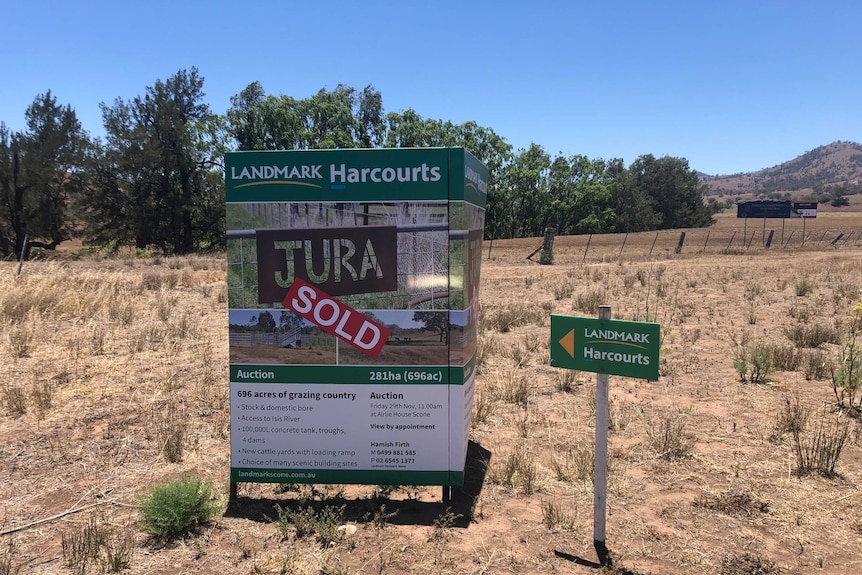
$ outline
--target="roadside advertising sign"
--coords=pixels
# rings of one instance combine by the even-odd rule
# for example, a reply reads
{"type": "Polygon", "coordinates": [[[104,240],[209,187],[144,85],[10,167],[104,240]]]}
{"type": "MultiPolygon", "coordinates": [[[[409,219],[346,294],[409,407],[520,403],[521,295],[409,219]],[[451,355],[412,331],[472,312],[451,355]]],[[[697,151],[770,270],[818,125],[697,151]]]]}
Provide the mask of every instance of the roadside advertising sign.
{"type": "Polygon", "coordinates": [[[589,372],[619,375],[655,381],[659,378],[660,325],[652,322],[640,322],[555,315],[551,315],[551,366],[566,368],[589,372]]]}
{"type": "Polygon", "coordinates": [[[231,482],[259,482],[463,485],[474,386],[481,247],[489,171],[463,148],[233,152],[225,157],[230,359],[231,430],[231,482]]]}

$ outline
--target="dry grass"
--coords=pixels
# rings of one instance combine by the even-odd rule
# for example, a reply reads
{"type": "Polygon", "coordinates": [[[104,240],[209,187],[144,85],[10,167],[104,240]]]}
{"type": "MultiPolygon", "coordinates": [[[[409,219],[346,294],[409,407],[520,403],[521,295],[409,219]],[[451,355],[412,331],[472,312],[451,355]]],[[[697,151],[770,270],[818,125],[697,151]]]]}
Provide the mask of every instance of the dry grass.
{"type": "MultiPolygon", "coordinates": [[[[621,573],[805,573],[856,574],[862,569],[858,486],[862,478],[862,433],[855,419],[842,418],[847,431],[831,472],[797,473],[796,429],[803,455],[816,462],[816,445],[836,446],[844,431],[833,418],[834,394],[824,377],[839,348],[832,338],[803,329],[798,343],[785,337],[799,326],[826,326],[840,333],[859,295],[861,249],[852,245],[799,247],[768,250],[729,246],[740,255],[722,255],[736,221],[719,221],[702,253],[706,230],[690,231],[681,254],[673,253],[679,234],[631,234],[620,258],[620,238],[594,236],[585,259],[586,237],[557,238],[554,265],[541,267],[524,261],[536,240],[494,241],[493,259],[482,261],[480,356],[471,437],[477,454],[470,467],[485,473],[444,505],[437,487],[320,486],[303,494],[271,484],[239,484],[242,506],[174,545],[158,546],[134,526],[127,572],[412,574],[596,573],[593,568],[565,557],[595,561],[591,532],[594,421],[593,376],[549,367],[548,314],[589,314],[572,306],[591,307],[601,293],[617,319],[653,318],[662,322],[662,379],[652,383],[611,376],[608,543],[621,573]],[[761,345],[776,369],[763,385],[740,385],[733,359],[743,338],[749,349],[761,345]],[[294,522],[281,541],[275,503],[320,525],[319,533],[296,540],[294,522]],[[805,418],[806,412],[827,404],[827,416],[805,418]]],[[[6,376],[0,391],[1,482],[3,547],[0,569],[37,574],[67,572],[61,542],[83,534],[92,511],[119,535],[138,520],[135,504],[148,487],[185,476],[211,481],[222,502],[226,501],[229,458],[225,274],[221,257],[27,263],[17,283],[13,263],[0,263],[0,361],[6,376]]],[[[827,218],[818,218],[809,228],[819,236],[827,218]]]]}

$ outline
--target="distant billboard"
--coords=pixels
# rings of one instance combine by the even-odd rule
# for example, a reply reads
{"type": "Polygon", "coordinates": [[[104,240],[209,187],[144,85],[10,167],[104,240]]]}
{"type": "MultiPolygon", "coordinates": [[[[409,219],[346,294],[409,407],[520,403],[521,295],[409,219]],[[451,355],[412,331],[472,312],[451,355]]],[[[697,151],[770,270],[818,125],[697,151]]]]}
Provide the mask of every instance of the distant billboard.
{"type": "Polygon", "coordinates": [[[792,210],[792,217],[799,217],[807,219],[812,218],[816,218],[818,203],[817,201],[793,201],[792,210]]]}
{"type": "Polygon", "coordinates": [[[792,217],[792,202],[789,200],[756,200],[752,201],[737,202],[737,218],[788,218],[792,217]]]}

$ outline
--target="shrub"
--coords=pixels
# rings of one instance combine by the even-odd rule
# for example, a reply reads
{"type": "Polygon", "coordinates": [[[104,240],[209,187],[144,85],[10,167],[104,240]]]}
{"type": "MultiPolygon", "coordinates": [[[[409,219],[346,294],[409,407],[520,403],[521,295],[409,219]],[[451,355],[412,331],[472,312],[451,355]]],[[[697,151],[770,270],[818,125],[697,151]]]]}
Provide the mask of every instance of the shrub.
{"type": "Polygon", "coordinates": [[[558,369],[555,373],[554,381],[555,389],[562,392],[572,392],[577,385],[577,371],[569,369],[558,369]]]}
{"type": "Polygon", "coordinates": [[[91,566],[98,567],[98,572],[120,573],[130,567],[134,544],[134,540],[131,532],[128,528],[114,528],[103,520],[91,517],[87,524],[77,530],[62,533],[61,544],[64,559],[71,572],[77,575],[83,575],[93,572],[91,566]]]}
{"type": "Polygon", "coordinates": [[[790,328],[785,328],[784,333],[791,342],[799,348],[816,348],[825,343],[839,343],[840,338],[837,331],[834,326],[819,324],[810,325],[806,324],[798,324],[790,328]]]}
{"type": "Polygon", "coordinates": [[[577,296],[573,305],[573,310],[578,310],[595,315],[598,311],[600,306],[606,302],[607,295],[606,290],[602,287],[594,289],[581,293],[577,296]]]}
{"type": "Polygon", "coordinates": [[[830,374],[831,365],[825,353],[821,350],[807,350],[803,353],[802,360],[804,376],[806,380],[823,380],[830,374]]]}
{"type": "Polygon", "coordinates": [[[322,547],[328,547],[343,539],[343,532],[337,528],[342,522],[346,505],[338,507],[330,506],[325,506],[318,513],[311,505],[294,510],[276,505],[278,516],[276,524],[282,539],[288,539],[292,531],[297,539],[302,539],[313,536],[322,547]]]}
{"type": "Polygon", "coordinates": [[[797,278],[795,282],[795,294],[799,297],[803,297],[809,294],[815,288],[814,282],[810,278],[806,277],[797,278]]]}
{"type": "Polygon", "coordinates": [[[490,467],[489,480],[493,483],[499,484],[514,490],[520,488],[523,493],[527,495],[532,494],[536,487],[537,473],[536,465],[524,446],[518,446],[500,464],[490,467]]]}
{"type": "Polygon", "coordinates": [[[0,557],[0,575],[18,575],[21,571],[23,565],[14,563],[14,557],[16,554],[16,550],[12,541],[10,540],[6,549],[0,557]]]}
{"type": "Polygon", "coordinates": [[[156,437],[166,461],[170,463],[176,463],[182,461],[188,430],[188,420],[186,416],[178,411],[174,403],[169,403],[164,411],[155,415],[156,429],[156,437]]]}
{"type": "Polygon", "coordinates": [[[27,407],[26,394],[23,388],[19,386],[7,383],[2,389],[3,401],[5,405],[7,413],[14,416],[20,416],[26,413],[27,407]]]}
{"type": "Polygon", "coordinates": [[[775,429],[775,436],[779,437],[787,432],[797,434],[801,432],[807,424],[810,414],[810,410],[805,406],[799,402],[799,398],[795,395],[792,399],[789,396],[785,397],[784,406],[779,412],[776,418],[775,429]]]}
{"type": "MultiPolygon", "coordinates": [[[[559,527],[563,529],[570,530],[574,529],[577,523],[577,513],[567,510],[565,504],[559,502],[547,500],[542,500],[542,523],[549,529],[553,529],[559,527]]],[[[573,508],[574,503],[570,504],[573,508]]]]}
{"type": "Polygon", "coordinates": [[[561,284],[554,286],[553,291],[554,295],[554,299],[558,301],[571,297],[573,293],[574,289],[573,285],[570,282],[566,281],[561,284]]]}
{"type": "Polygon", "coordinates": [[[665,416],[656,424],[650,420],[647,430],[649,445],[662,459],[669,460],[683,458],[689,454],[693,446],[693,438],[687,433],[685,421],[678,415],[670,414],[665,416]]]}
{"type": "Polygon", "coordinates": [[[769,348],[762,346],[755,346],[751,348],[740,347],[734,360],[734,366],[742,384],[749,383],[760,384],[769,382],[769,376],[774,369],[769,348]]]}
{"type": "Polygon", "coordinates": [[[798,475],[806,475],[816,472],[825,477],[830,478],[836,476],[835,469],[841,453],[850,433],[848,418],[840,414],[830,423],[826,423],[824,418],[820,419],[815,430],[811,434],[803,435],[802,429],[793,432],[794,445],[797,458],[797,467],[796,471],[798,475]]]}
{"type": "Polygon", "coordinates": [[[770,343],[763,347],[768,351],[770,360],[774,368],[781,371],[793,371],[799,368],[802,359],[802,355],[796,347],[778,343],[770,343]]]}
{"type": "Polygon", "coordinates": [[[217,513],[218,505],[211,494],[211,487],[210,483],[195,479],[182,479],[155,486],[140,502],[140,511],[142,518],[140,525],[143,530],[160,538],[171,538],[190,530],[194,530],[198,525],[208,522],[211,517],[217,513]]]}
{"type": "Polygon", "coordinates": [[[488,323],[490,328],[505,333],[516,327],[531,324],[544,325],[545,311],[540,307],[536,307],[524,304],[509,305],[507,308],[498,312],[494,317],[489,319],[488,323]]]}
{"type": "Polygon", "coordinates": [[[592,484],[594,478],[595,460],[595,451],[593,447],[581,445],[573,448],[569,448],[563,456],[559,457],[555,455],[551,465],[557,480],[565,482],[572,482],[577,481],[587,484],[592,484]]]}
{"type": "Polygon", "coordinates": [[[493,413],[496,407],[496,403],[488,392],[478,392],[475,396],[473,416],[471,423],[474,428],[488,420],[493,413]]]}
{"type": "Polygon", "coordinates": [[[526,406],[528,402],[530,394],[530,386],[526,375],[520,370],[516,368],[510,368],[500,375],[493,384],[493,390],[496,398],[509,403],[526,406]]]}
{"type": "Polygon", "coordinates": [[[862,347],[857,345],[857,337],[862,331],[862,305],[854,307],[854,315],[849,326],[847,334],[841,347],[837,361],[831,365],[830,372],[833,390],[839,406],[853,409],[858,390],[862,387],[862,347]]]}
{"type": "Polygon", "coordinates": [[[32,327],[26,323],[21,323],[12,327],[7,334],[7,338],[10,351],[13,357],[22,358],[29,356],[34,339],[34,335],[32,327]]]}

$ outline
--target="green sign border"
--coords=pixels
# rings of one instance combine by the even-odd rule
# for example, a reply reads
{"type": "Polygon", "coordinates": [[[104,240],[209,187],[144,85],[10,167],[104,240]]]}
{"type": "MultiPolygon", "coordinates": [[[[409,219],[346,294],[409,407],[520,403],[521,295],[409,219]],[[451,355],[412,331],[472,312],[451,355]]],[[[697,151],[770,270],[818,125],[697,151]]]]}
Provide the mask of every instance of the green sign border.
{"type": "Polygon", "coordinates": [[[464,482],[464,471],[425,471],[382,469],[378,470],[348,469],[280,469],[237,467],[231,467],[231,481],[238,482],[271,483],[322,483],[384,485],[427,485],[462,486],[464,482]],[[250,472],[255,477],[249,477],[250,472]]]}
{"type": "Polygon", "coordinates": [[[617,375],[654,381],[659,380],[660,324],[651,322],[638,322],[570,316],[551,315],[550,354],[551,366],[589,372],[617,375]],[[573,356],[571,356],[560,341],[573,331],[573,356]]]}

